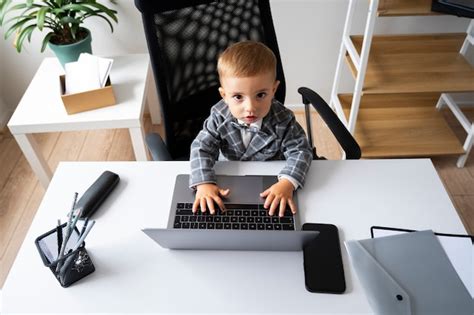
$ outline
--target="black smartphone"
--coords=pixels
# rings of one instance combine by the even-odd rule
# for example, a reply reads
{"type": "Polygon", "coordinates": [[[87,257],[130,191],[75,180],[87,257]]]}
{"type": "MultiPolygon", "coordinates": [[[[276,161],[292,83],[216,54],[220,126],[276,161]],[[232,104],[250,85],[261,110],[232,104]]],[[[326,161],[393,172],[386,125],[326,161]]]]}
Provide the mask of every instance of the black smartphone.
{"type": "Polygon", "coordinates": [[[303,250],[304,262],[304,272],[306,289],[310,292],[327,293],[345,293],[346,287],[341,252],[337,226],[330,224],[325,224],[305,223],[302,227],[303,230],[313,230],[321,232],[317,237],[306,245],[303,250]]]}

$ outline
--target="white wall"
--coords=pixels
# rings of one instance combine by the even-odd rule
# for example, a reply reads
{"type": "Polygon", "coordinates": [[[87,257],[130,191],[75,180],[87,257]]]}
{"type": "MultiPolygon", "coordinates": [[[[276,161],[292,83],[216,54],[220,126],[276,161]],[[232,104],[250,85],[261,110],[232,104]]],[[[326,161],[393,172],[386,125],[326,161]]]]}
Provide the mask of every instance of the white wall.
{"type": "Polygon", "coordinates": [[[8,121],[8,120],[12,113],[12,109],[8,106],[4,100],[5,99],[6,91],[4,88],[4,82],[6,81],[4,73],[5,73],[4,69],[5,59],[4,52],[3,54],[5,43],[2,39],[3,37],[3,32],[0,28],[0,129],[4,127],[8,121]]]}
{"type": "MultiPolygon", "coordinates": [[[[348,2],[347,0],[271,0],[271,6],[287,83],[287,104],[301,104],[297,88],[301,86],[308,86],[320,93],[323,98],[329,100],[348,2]]],[[[85,25],[93,31],[93,53],[100,55],[116,55],[130,53],[147,53],[140,15],[131,0],[119,0],[117,6],[119,22],[112,35],[103,20],[90,21],[85,25]]],[[[14,110],[44,56],[54,56],[48,49],[43,55],[39,51],[43,34],[38,32],[20,55],[11,46],[10,42],[3,41],[0,45],[1,60],[0,75],[1,92],[7,108],[14,110]]],[[[376,33],[424,33],[447,32],[465,32],[468,24],[468,19],[451,16],[427,17],[378,18],[376,28],[376,33]]],[[[362,34],[364,26],[368,1],[361,0],[354,20],[353,33],[362,34]]],[[[353,81],[347,68],[342,85],[342,91],[349,92],[352,88],[353,81]]],[[[44,106],[48,104],[38,104],[44,106]]]]}

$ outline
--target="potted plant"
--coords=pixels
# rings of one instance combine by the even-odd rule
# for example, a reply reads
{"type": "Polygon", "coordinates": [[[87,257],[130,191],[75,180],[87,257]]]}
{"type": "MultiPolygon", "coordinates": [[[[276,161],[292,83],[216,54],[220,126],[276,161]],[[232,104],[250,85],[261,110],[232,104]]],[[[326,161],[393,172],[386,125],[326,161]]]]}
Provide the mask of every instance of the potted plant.
{"type": "MultiPolygon", "coordinates": [[[[25,40],[31,41],[32,33],[36,30],[42,31],[45,29],[50,30],[43,39],[41,47],[41,52],[45,51],[47,44],[51,48],[56,55],[63,66],[66,62],[76,61],[82,52],[87,52],[91,53],[91,36],[90,31],[82,26],[85,19],[92,17],[97,17],[106,21],[113,32],[113,27],[112,22],[119,22],[116,16],[117,12],[94,0],[0,0],[0,26],[6,26],[5,39],[15,34],[13,43],[19,53],[21,51],[25,40]]],[[[114,4],[116,0],[109,0],[114,4]]]]}

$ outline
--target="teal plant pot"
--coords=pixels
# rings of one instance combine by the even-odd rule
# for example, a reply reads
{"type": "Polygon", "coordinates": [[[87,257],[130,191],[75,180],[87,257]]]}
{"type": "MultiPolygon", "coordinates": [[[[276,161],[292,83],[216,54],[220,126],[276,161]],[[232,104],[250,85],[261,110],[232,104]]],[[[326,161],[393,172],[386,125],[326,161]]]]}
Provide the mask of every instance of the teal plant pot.
{"type": "Polygon", "coordinates": [[[84,29],[89,33],[87,37],[80,41],[72,44],[62,45],[57,45],[50,42],[48,44],[50,48],[55,54],[64,69],[65,63],[77,61],[81,53],[88,53],[92,54],[91,42],[92,40],[90,31],[88,29],[84,29]]]}

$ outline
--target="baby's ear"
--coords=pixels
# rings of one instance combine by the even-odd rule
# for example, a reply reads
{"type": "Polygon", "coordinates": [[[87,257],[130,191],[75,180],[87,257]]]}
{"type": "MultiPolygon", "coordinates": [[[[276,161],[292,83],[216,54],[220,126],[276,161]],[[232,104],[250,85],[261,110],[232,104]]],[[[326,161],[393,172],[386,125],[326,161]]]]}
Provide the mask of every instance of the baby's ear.
{"type": "Polygon", "coordinates": [[[219,87],[218,90],[220,94],[223,99],[225,98],[225,91],[223,87],[219,87]]]}
{"type": "Polygon", "coordinates": [[[276,93],[276,91],[280,83],[280,82],[279,80],[275,80],[275,82],[273,88],[273,93],[276,93]]]}

